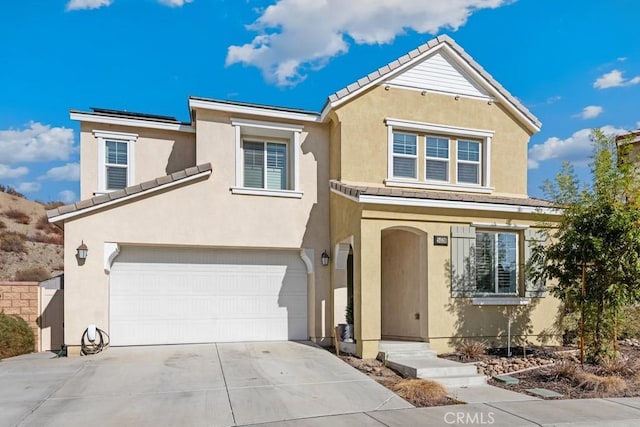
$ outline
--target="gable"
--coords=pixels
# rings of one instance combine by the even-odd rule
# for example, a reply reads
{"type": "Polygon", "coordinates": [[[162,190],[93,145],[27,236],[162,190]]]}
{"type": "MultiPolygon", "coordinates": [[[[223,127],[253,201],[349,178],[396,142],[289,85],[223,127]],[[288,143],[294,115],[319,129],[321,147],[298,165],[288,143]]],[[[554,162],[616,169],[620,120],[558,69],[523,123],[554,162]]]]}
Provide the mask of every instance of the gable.
{"type": "Polygon", "coordinates": [[[330,111],[361,95],[373,87],[382,85],[414,88],[420,90],[437,92],[485,99],[491,103],[498,103],[505,109],[532,134],[540,130],[541,122],[520,102],[487,72],[450,37],[443,35],[431,40],[408,53],[338,91],[328,97],[321,114],[321,120],[325,121],[330,111]]]}
{"type": "Polygon", "coordinates": [[[390,79],[385,82],[389,84],[414,89],[441,92],[489,99],[491,98],[487,91],[482,87],[445,54],[438,51],[411,67],[390,79]]]}

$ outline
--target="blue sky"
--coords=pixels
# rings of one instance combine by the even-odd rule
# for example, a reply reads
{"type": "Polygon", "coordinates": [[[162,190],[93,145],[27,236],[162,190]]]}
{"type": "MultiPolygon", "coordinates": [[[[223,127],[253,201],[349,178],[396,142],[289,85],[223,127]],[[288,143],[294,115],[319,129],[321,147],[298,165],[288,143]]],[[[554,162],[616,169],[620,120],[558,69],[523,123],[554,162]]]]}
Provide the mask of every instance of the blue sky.
{"type": "Polygon", "coordinates": [[[187,96],[192,95],[320,111],[327,96],[439,34],[452,36],[465,50],[542,121],[542,131],[532,137],[529,147],[529,195],[541,197],[540,184],[556,174],[563,159],[572,162],[586,179],[591,148],[588,131],[597,126],[612,134],[640,127],[640,46],[637,26],[640,4],[637,0],[442,0],[25,0],[3,4],[0,27],[0,183],[13,186],[31,199],[75,201],[79,192],[79,125],[69,119],[68,110],[98,107],[175,116],[188,121],[187,96]]]}

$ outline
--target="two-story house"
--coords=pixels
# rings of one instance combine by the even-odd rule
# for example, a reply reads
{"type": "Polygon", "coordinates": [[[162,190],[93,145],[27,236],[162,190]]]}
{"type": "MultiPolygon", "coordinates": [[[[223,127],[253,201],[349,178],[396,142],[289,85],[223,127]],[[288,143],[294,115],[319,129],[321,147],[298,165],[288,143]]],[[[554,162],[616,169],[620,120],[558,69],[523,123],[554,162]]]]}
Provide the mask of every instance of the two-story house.
{"type": "Polygon", "coordinates": [[[512,334],[523,342],[547,337],[558,303],[524,275],[530,245],[538,240],[538,211],[553,213],[546,202],[527,197],[527,143],[541,123],[448,36],[433,40],[330,96],[321,112],[190,97],[190,122],[184,123],[168,117],[98,109],[70,114],[81,126],[81,201],[48,212],[50,221],[65,228],[65,340],[70,354],[77,354],[84,329],[91,323],[110,333],[112,345],[131,345],[265,340],[309,340],[329,345],[336,324],[344,323],[347,304],[352,298],[357,352],[363,357],[375,357],[380,339],[427,341],[437,350],[447,350],[465,337],[503,344],[509,317],[513,320],[512,334]],[[75,251],[83,243],[89,252],[83,260],[75,251]]]}

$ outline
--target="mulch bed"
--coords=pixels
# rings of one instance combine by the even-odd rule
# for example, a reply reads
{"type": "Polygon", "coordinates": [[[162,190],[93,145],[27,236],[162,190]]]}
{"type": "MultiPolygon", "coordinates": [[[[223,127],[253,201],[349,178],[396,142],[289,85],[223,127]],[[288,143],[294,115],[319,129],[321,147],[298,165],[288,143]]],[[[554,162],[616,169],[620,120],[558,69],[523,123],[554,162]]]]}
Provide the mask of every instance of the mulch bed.
{"type": "MultiPolygon", "coordinates": [[[[571,361],[578,365],[577,370],[581,369],[575,347],[554,347],[512,348],[512,357],[506,357],[506,349],[490,349],[486,353],[473,359],[463,360],[455,353],[441,355],[440,357],[461,362],[474,363],[479,366],[479,370],[486,366],[494,366],[504,363],[504,373],[519,379],[519,384],[509,385],[488,378],[488,384],[503,388],[511,391],[529,394],[525,389],[541,388],[554,391],[563,395],[560,399],[605,398],[624,397],[640,397],[640,345],[627,345],[622,342],[619,348],[620,354],[630,360],[632,364],[637,361],[638,370],[620,377],[626,381],[626,389],[620,391],[608,392],[600,391],[596,392],[585,389],[573,379],[557,376],[553,366],[550,362],[571,361]],[[546,361],[540,366],[535,366],[536,361],[546,361]],[[524,372],[510,373],[525,368],[524,372]],[[528,361],[531,366],[525,366],[528,361]]],[[[363,359],[348,355],[339,355],[341,359],[384,386],[390,389],[404,378],[396,372],[386,367],[379,360],[363,359]]],[[[445,398],[425,404],[404,398],[417,407],[450,405],[460,403],[450,398],[445,398]]],[[[596,366],[585,364],[584,371],[595,375],[598,371],[596,366]]]]}
{"type": "MultiPolygon", "coordinates": [[[[636,372],[620,376],[626,383],[626,389],[622,390],[609,392],[605,391],[594,391],[588,390],[583,387],[574,379],[557,376],[553,366],[549,366],[509,375],[520,380],[518,384],[507,385],[490,378],[487,383],[509,390],[522,393],[529,394],[525,389],[542,388],[554,391],[563,395],[560,399],[606,398],[632,397],[636,397],[640,396],[640,379],[636,372]]],[[[628,358],[631,362],[635,361],[640,362],[640,348],[631,346],[621,345],[619,348],[620,354],[624,357],[628,358]]],[[[593,374],[597,374],[598,370],[597,366],[585,364],[584,371],[593,374]]],[[[575,355],[568,358],[578,365],[577,370],[581,370],[578,359],[575,355]]]]}

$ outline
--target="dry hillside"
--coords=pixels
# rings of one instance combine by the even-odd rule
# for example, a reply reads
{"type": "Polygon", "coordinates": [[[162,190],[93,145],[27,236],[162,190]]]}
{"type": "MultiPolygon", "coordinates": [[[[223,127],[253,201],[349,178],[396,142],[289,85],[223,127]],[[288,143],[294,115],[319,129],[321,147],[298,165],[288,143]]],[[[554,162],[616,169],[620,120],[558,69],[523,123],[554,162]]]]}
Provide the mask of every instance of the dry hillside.
{"type": "Polygon", "coordinates": [[[61,230],[46,221],[46,207],[40,203],[32,201],[0,191],[0,280],[40,280],[57,275],[63,271],[63,238],[61,230]]]}

